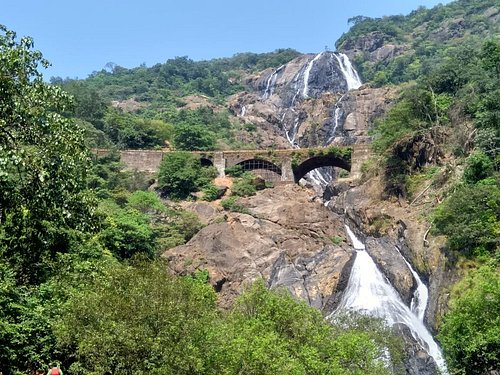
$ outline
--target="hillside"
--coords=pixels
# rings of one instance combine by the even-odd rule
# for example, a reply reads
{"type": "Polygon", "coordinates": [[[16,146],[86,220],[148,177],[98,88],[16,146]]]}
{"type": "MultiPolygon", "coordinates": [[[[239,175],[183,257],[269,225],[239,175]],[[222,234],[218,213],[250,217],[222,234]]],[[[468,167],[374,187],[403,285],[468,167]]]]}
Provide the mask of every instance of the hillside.
{"type": "Polygon", "coordinates": [[[348,54],[354,61],[359,72],[365,81],[373,81],[378,85],[405,82],[429,73],[433,66],[452,56],[468,49],[473,49],[484,40],[499,35],[500,15],[497,2],[493,0],[478,1],[458,0],[446,5],[439,5],[431,9],[422,7],[405,16],[389,16],[377,19],[360,16],[349,19],[353,27],[336,42],[337,49],[348,54]]]}
{"type": "MultiPolygon", "coordinates": [[[[48,85],[37,68],[46,64],[29,37],[20,39],[0,24],[0,371],[3,375],[37,373],[55,360],[66,374],[282,374],[413,375],[458,374],[498,375],[500,349],[500,183],[500,10],[496,0],[459,0],[430,9],[420,8],[409,14],[372,19],[361,16],[351,18],[352,28],[337,41],[337,50],[305,55],[287,48],[264,54],[242,53],[229,58],[198,62],[182,56],[150,67],[127,69],[112,64],[84,80],[54,78],[48,85]],[[117,149],[161,149],[168,151],[245,149],[265,149],[254,162],[223,169],[225,177],[220,179],[208,159],[190,152],[165,152],[156,175],[123,168],[117,149]],[[297,184],[280,184],[283,171],[275,166],[274,149],[318,147],[319,151],[304,150],[318,167],[297,184]],[[322,153],[354,145],[352,170],[329,166],[322,153]],[[98,147],[111,149],[98,155],[89,149],[98,147]],[[261,177],[272,174],[274,183],[261,177]]],[[[300,163],[292,150],[289,165],[300,163]]]]}

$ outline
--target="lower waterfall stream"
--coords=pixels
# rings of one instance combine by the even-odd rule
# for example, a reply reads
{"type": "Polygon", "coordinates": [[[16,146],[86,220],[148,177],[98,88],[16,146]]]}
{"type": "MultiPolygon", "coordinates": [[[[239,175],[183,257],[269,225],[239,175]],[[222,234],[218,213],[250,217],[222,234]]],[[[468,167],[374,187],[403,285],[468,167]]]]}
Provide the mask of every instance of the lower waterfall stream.
{"type": "MultiPolygon", "coordinates": [[[[447,368],[440,349],[438,345],[423,323],[423,312],[426,307],[414,308],[415,312],[405,305],[398,293],[377,267],[373,260],[365,249],[365,245],[357,238],[347,225],[346,230],[356,251],[356,257],[351,272],[348,283],[338,307],[329,317],[340,311],[351,310],[382,318],[390,325],[403,324],[409,328],[413,337],[435,361],[442,374],[448,374],[447,368]]],[[[415,271],[410,267],[419,287],[415,293],[428,294],[426,289],[423,293],[422,288],[428,289],[418,277],[415,271]]]]}

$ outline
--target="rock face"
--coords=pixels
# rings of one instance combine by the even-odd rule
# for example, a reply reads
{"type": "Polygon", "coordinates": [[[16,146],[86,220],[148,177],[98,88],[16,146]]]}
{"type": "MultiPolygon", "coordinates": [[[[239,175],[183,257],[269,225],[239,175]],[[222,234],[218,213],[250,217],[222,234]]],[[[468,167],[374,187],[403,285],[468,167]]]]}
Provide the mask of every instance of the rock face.
{"type": "Polygon", "coordinates": [[[401,254],[396,250],[395,245],[391,239],[386,236],[379,238],[375,238],[371,237],[367,238],[365,243],[367,251],[374,260],[379,269],[380,269],[398,292],[405,304],[409,306],[415,289],[417,286],[415,281],[401,254]]]}
{"type": "Polygon", "coordinates": [[[342,218],[328,210],[323,204],[313,198],[313,191],[294,185],[285,185],[259,192],[256,196],[243,199],[239,202],[247,207],[250,214],[228,213],[225,222],[211,224],[203,229],[186,244],[169,250],[163,254],[174,271],[179,274],[193,272],[197,269],[208,269],[210,277],[210,281],[219,292],[221,304],[226,305],[239,293],[244,285],[253,281],[257,278],[264,278],[271,287],[286,287],[295,295],[306,300],[312,305],[320,309],[331,308],[339,285],[346,282],[349,274],[349,268],[354,252],[345,240],[342,218]]]}
{"type": "Polygon", "coordinates": [[[228,104],[230,111],[244,122],[251,123],[257,126],[257,141],[260,145],[269,144],[260,132],[273,133],[274,147],[325,146],[332,143],[349,144],[367,141],[367,131],[374,117],[379,116],[390,101],[392,93],[390,89],[381,89],[363,88],[355,70],[346,55],[326,51],[316,55],[303,55],[274,70],[270,69],[259,74],[248,77],[245,81],[251,92],[242,92],[230,98],[228,104]]]}
{"type": "Polygon", "coordinates": [[[332,144],[346,145],[371,142],[367,132],[372,126],[374,119],[382,114],[394,99],[394,89],[364,87],[346,55],[332,52],[324,52],[317,55],[303,55],[274,70],[268,69],[261,74],[248,77],[245,82],[251,92],[243,92],[232,96],[228,102],[229,110],[243,122],[255,125],[257,129],[253,141],[262,147],[272,146],[277,148],[326,146],[332,144]]]}

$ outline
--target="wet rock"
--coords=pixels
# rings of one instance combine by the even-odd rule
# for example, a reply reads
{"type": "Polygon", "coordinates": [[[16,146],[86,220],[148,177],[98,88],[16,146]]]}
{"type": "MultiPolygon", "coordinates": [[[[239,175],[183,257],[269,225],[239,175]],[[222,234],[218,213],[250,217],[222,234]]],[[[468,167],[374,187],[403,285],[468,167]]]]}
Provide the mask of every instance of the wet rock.
{"type": "Polygon", "coordinates": [[[373,118],[383,113],[384,109],[392,100],[387,98],[394,89],[362,87],[358,90],[348,91],[348,84],[340,63],[345,63],[339,54],[324,52],[317,55],[303,55],[276,69],[268,69],[260,74],[249,77],[245,83],[254,91],[237,94],[229,99],[229,110],[243,121],[253,124],[257,127],[258,136],[252,141],[268,148],[273,139],[276,147],[289,147],[293,144],[303,147],[324,146],[332,143],[347,144],[366,142],[368,129],[371,125],[373,118]]]}
{"type": "Polygon", "coordinates": [[[340,183],[335,181],[326,186],[323,193],[323,199],[326,201],[330,201],[332,198],[337,197],[341,194],[347,191],[350,187],[349,183],[347,182],[340,182],[340,183]]]}
{"type": "Polygon", "coordinates": [[[414,290],[416,289],[416,282],[413,277],[401,254],[396,250],[395,245],[388,237],[376,238],[369,237],[366,240],[365,246],[368,253],[370,254],[377,266],[398,292],[404,303],[408,306],[410,305],[414,290]]]}
{"type": "Polygon", "coordinates": [[[408,327],[400,324],[394,328],[402,335],[404,342],[404,364],[407,375],[435,375],[439,373],[435,361],[414,339],[408,327]]]}
{"type": "Polygon", "coordinates": [[[352,250],[340,249],[332,245],[326,245],[322,250],[312,256],[298,257],[295,261],[289,260],[283,252],[273,266],[273,270],[268,283],[271,288],[280,287],[285,287],[293,294],[307,301],[309,305],[325,311],[325,313],[330,313],[333,307],[336,293],[331,293],[340,289],[340,281],[346,279],[345,275],[349,275],[350,269],[347,265],[352,263],[350,261],[354,256],[352,250]]]}

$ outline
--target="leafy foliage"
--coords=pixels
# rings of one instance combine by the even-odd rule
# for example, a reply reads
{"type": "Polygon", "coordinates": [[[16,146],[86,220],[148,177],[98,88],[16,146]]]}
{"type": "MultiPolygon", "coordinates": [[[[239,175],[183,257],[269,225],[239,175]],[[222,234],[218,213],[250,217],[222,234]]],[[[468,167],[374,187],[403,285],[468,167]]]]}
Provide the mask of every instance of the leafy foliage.
{"type": "Polygon", "coordinates": [[[126,374],[132,372],[138,372],[154,374],[195,374],[202,373],[207,346],[207,332],[216,316],[215,305],[215,294],[209,285],[180,278],[173,278],[163,262],[152,262],[136,261],[131,266],[118,265],[106,270],[105,276],[72,297],[62,318],[56,327],[56,332],[62,346],[71,353],[74,349],[75,358],[69,369],[73,374],[100,374],[108,372],[116,374],[126,374]]]}
{"type": "Polygon", "coordinates": [[[389,332],[384,330],[384,334],[379,336],[371,329],[359,331],[350,327],[342,327],[329,324],[317,310],[311,308],[304,303],[296,301],[285,290],[269,291],[262,281],[258,281],[240,296],[220,331],[215,334],[215,339],[218,345],[213,345],[210,361],[213,367],[211,374],[228,374],[242,373],[265,374],[285,373],[300,374],[355,374],[361,371],[366,374],[391,373],[379,359],[385,344],[393,350],[394,346],[388,344],[393,337],[389,332]],[[385,342],[380,347],[378,338],[385,342]]]}
{"type": "Polygon", "coordinates": [[[448,59],[431,69],[415,83],[402,86],[399,99],[383,118],[376,121],[372,133],[374,137],[373,148],[385,157],[385,173],[388,194],[405,196],[404,186],[408,174],[417,171],[430,161],[436,162],[446,149],[453,151],[456,156],[466,156],[475,137],[477,151],[467,158],[464,178],[469,183],[474,183],[498,172],[498,163],[497,156],[500,145],[500,119],[496,102],[492,98],[495,94],[500,83],[495,71],[488,62],[497,58],[493,47],[499,44],[495,41],[488,41],[480,48],[465,45],[460,51],[451,51],[448,59]],[[424,163],[419,162],[416,168],[407,161],[422,159],[426,152],[431,158],[424,163]],[[458,55],[467,54],[467,61],[457,65],[458,55]],[[472,119],[474,126],[472,130],[463,119],[468,117],[472,119]],[[421,137],[426,134],[432,137],[426,140],[421,137]],[[420,146],[416,143],[419,139],[424,141],[420,146]],[[454,136],[444,136],[448,132],[454,136]],[[443,130],[451,127],[450,131],[443,130]],[[444,145],[445,138],[448,144],[444,145]],[[405,154],[402,158],[401,151],[405,154]]]}
{"type": "Polygon", "coordinates": [[[285,291],[271,292],[261,282],[257,282],[241,296],[228,314],[222,314],[216,309],[214,290],[203,282],[207,274],[202,272],[190,277],[173,279],[162,262],[135,261],[129,266],[114,266],[81,293],[71,298],[63,315],[56,325],[56,333],[63,350],[76,351],[70,369],[72,373],[100,374],[107,371],[117,374],[144,372],[155,374],[231,374],[239,373],[266,374],[272,373],[317,374],[377,374],[391,373],[379,359],[384,350],[390,349],[392,359],[397,357],[398,344],[390,332],[376,324],[366,324],[366,318],[353,318],[336,326],[326,322],[318,311],[294,299],[285,291]]]}
{"type": "Polygon", "coordinates": [[[68,251],[68,230],[88,230],[93,227],[91,199],[85,189],[85,177],[88,167],[88,154],[83,142],[82,128],[60,115],[70,104],[69,97],[59,88],[45,84],[37,68],[48,64],[38,51],[32,50],[33,42],[30,38],[23,38],[18,42],[15,34],[0,25],[0,229],[0,252],[16,271],[18,280],[40,281],[44,278],[49,261],[55,257],[56,252],[68,251]]]}
{"type": "Polygon", "coordinates": [[[187,152],[173,152],[165,155],[159,168],[158,179],[159,188],[167,195],[172,198],[177,199],[187,198],[191,192],[195,192],[209,183],[216,175],[213,167],[203,167],[199,159],[195,156],[187,152]]]}
{"type": "Polygon", "coordinates": [[[213,184],[209,183],[203,190],[203,200],[208,201],[212,201],[216,200],[219,196],[219,188],[213,184]]]}
{"type": "Polygon", "coordinates": [[[449,367],[457,374],[485,374],[496,369],[500,355],[500,316],[498,312],[500,308],[500,274],[498,268],[492,265],[484,265],[476,270],[472,271],[459,283],[455,286],[450,303],[450,310],[445,317],[439,335],[449,367]]]}
{"type": "Polygon", "coordinates": [[[178,150],[195,151],[202,151],[213,150],[215,147],[215,138],[214,134],[208,131],[201,126],[197,125],[176,125],[174,132],[174,137],[173,139],[175,146],[178,150]]]}
{"type": "Polygon", "coordinates": [[[155,256],[155,234],[150,225],[150,219],[147,215],[129,207],[122,209],[115,203],[103,201],[100,205],[100,210],[107,212],[99,236],[100,240],[106,248],[110,250],[114,255],[120,259],[127,259],[138,253],[142,253],[150,257],[155,256]]]}
{"type": "MultiPolygon", "coordinates": [[[[109,69],[104,69],[99,72],[94,72],[86,81],[90,89],[95,90],[106,100],[136,98],[141,101],[151,102],[170,101],[175,104],[175,98],[197,93],[211,97],[228,96],[240,90],[241,86],[230,78],[237,78],[238,71],[245,70],[259,71],[271,67],[278,67],[298,56],[299,52],[289,49],[279,49],[273,52],[260,54],[250,53],[241,53],[229,58],[216,59],[207,61],[194,61],[185,56],[167,60],[164,64],[157,64],[149,68],[142,66],[132,69],[128,69],[112,64],[109,69]]],[[[52,78],[53,83],[72,84],[73,80],[63,80],[59,78],[52,78]]]]}
{"type": "Polygon", "coordinates": [[[235,179],[231,188],[232,195],[245,197],[246,196],[251,196],[256,194],[257,189],[254,182],[255,176],[254,174],[249,172],[245,172],[240,177],[235,179]]]}
{"type": "Polygon", "coordinates": [[[488,184],[466,185],[461,186],[452,194],[447,199],[436,211],[434,215],[434,225],[437,232],[448,236],[451,249],[459,251],[465,254],[474,254],[478,255],[487,252],[493,252],[498,251],[499,242],[500,218],[500,190],[498,182],[492,185],[488,184]]]}
{"type": "Polygon", "coordinates": [[[249,210],[242,205],[238,203],[237,202],[237,198],[236,196],[232,196],[221,200],[221,206],[226,210],[236,212],[249,214],[249,210]]]}
{"type": "Polygon", "coordinates": [[[476,183],[486,178],[492,174],[493,170],[493,162],[484,152],[480,151],[476,151],[469,156],[466,161],[465,165],[464,174],[464,178],[467,183],[476,183]]]}
{"type": "MultiPolygon", "coordinates": [[[[365,81],[374,80],[376,84],[397,83],[408,82],[428,73],[434,67],[447,58],[447,54],[450,49],[463,46],[467,44],[476,45],[486,38],[490,38],[498,34],[498,24],[493,17],[490,17],[488,11],[499,5],[493,0],[458,0],[445,5],[440,4],[430,9],[421,7],[405,16],[399,15],[374,18],[359,16],[348,19],[352,25],[349,31],[341,36],[336,43],[337,49],[364,50],[355,57],[355,62],[359,72],[365,81]],[[372,61],[373,51],[385,44],[395,46],[395,57],[372,61]]],[[[469,55],[461,55],[459,60],[449,60],[455,71],[460,71],[462,67],[461,61],[471,60],[469,55]]],[[[450,82],[461,78],[459,73],[450,82]]]]}
{"type": "Polygon", "coordinates": [[[109,110],[105,116],[103,130],[112,142],[117,146],[121,148],[136,149],[146,149],[164,146],[166,140],[172,139],[173,130],[172,126],[160,120],[156,120],[146,119],[136,115],[123,113],[122,112],[109,110]]]}

